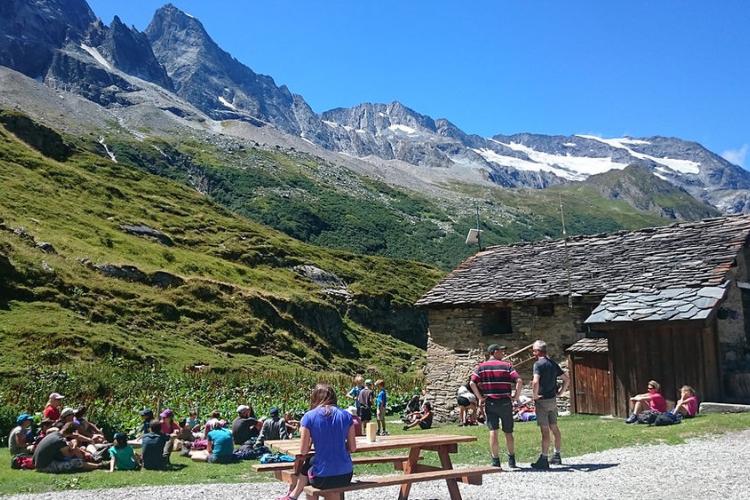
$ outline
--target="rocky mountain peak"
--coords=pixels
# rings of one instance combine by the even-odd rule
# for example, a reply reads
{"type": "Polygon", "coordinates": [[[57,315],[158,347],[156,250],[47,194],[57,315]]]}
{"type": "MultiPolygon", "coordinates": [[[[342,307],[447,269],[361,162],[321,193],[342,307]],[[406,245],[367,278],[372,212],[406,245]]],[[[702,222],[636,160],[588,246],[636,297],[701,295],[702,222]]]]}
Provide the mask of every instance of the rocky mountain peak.
{"type": "Polygon", "coordinates": [[[1,0],[0,6],[0,65],[6,66],[35,78],[43,76],[50,64],[54,51],[62,47],[68,39],[77,40],[81,38],[90,24],[96,21],[96,17],[85,0],[1,0]]]}

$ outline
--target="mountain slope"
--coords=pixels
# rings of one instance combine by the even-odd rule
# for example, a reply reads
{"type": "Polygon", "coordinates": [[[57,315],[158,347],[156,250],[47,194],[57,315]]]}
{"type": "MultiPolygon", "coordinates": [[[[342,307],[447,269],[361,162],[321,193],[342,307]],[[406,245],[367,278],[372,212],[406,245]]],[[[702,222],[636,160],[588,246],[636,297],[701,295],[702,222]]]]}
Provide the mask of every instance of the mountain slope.
{"type": "MultiPolygon", "coordinates": [[[[409,371],[421,362],[420,350],[394,337],[424,346],[425,320],[410,304],[441,276],[436,270],[419,264],[364,257],[312,247],[226,212],[196,192],[172,182],[122,166],[86,151],[96,145],[68,138],[63,140],[73,152],[63,163],[36,153],[0,126],[0,182],[4,189],[0,202],[0,265],[3,269],[0,315],[2,349],[14,356],[4,356],[0,372],[18,371],[20,356],[45,366],[62,356],[93,364],[107,356],[181,369],[198,364],[217,369],[261,366],[268,355],[300,367],[352,372],[360,363],[384,362],[395,371],[409,371]],[[378,317],[391,317],[392,323],[381,322],[378,317]]],[[[35,136],[43,134],[55,139],[55,131],[37,126],[35,136]]],[[[3,113],[5,122],[18,123],[3,113]]]]}
{"type": "Polygon", "coordinates": [[[595,188],[601,195],[613,200],[623,200],[632,206],[641,210],[651,212],[663,217],[688,220],[697,220],[721,215],[719,211],[695,199],[686,191],[654,175],[653,171],[643,166],[631,165],[622,170],[615,170],[590,176],[583,184],[595,188]]]}

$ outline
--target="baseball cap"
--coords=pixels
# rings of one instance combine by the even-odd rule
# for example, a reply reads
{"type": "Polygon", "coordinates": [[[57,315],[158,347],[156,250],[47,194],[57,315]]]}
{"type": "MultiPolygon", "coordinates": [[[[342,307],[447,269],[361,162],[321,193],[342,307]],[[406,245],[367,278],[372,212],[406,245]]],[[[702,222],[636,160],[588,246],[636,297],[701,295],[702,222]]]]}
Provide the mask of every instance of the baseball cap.
{"type": "Polygon", "coordinates": [[[365,382],[366,385],[372,385],[372,383],[373,383],[371,379],[366,379],[365,382]]]}
{"type": "Polygon", "coordinates": [[[25,413],[18,415],[16,422],[17,425],[21,425],[23,422],[28,421],[33,421],[33,417],[26,413],[25,413]]]}
{"type": "Polygon", "coordinates": [[[64,418],[68,416],[74,415],[75,411],[73,408],[67,407],[63,409],[60,415],[60,418],[64,418]]]}
{"type": "Polygon", "coordinates": [[[121,432],[116,432],[113,437],[114,441],[125,441],[127,440],[127,436],[126,434],[121,432]]]}
{"type": "Polygon", "coordinates": [[[167,408],[168,409],[164,409],[160,414],[161,419],[162,418],[166,418],[171,417],[175,414],[173,412],[171,409],[167,408]]]}
{"type": "Polygon", "coordinates": [[[153,412],[151,409],[145,408],[139,412],[140,416],[148,416],[153,417],[153,412]]]}
{"type": "Polygon", "coordinates": [[[348,412],[353,415],[357,415],[357,411],[356,407],[352,406],[351,406],[347,408],[347,410],[348,412]]]}
{"type": "Polygon", "coordinates": [[[502,345],[494,344],[492,344],[488,346],[487,351],[488,353],[492,353],[498,350],[506,350],[506,346],[502,345]]]}
{"type": "Polygon", "coordinates": [[[64,399],[64,395],[63,397],[61,394],[54,392],[49,395],[49,400],[59,400],[64,399]]]}
{"type": "Polygon", "coordinates": [[[275,417],[279,416],[279,409],[276,407],[272,407],[269,411],[269,413],[271,417],[275,417]]]}
{"type": "Polygon", "coordinates": [[[242,404],[244,405],[239,405],[237,408],[237,413],[240,413],[249,410],[250,408],[249,406],[242,404]]]}

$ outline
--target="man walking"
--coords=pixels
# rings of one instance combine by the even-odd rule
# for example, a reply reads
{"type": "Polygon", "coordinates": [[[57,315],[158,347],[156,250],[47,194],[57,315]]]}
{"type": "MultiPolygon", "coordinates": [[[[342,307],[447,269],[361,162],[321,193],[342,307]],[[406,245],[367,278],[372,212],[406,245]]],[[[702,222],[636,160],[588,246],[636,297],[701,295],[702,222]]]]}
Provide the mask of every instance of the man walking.
{"type": "Polygon", "coordinates": [[[522,380],[509,362],[503,361],[505,346],[493,344],[486,349],[490,356],[488,360],[479,364],[471,376],[470,386],[481,406],[485,406],[486,422],[489,432],[489,439],[492,462],[493,466],[500,467],[498,435],[498,429],[501,428],[505,435],[509,467],[516,468],[514,444],[512,405],[511,401],[513,384],[515,382],[515,394],[513,398],[517,401],[520,396],[522,387],[522,380]]]}
{"type": "Polygon", "coordinates": [[[537,360],[533,366],[532,392],[536,408],[537,423],[541,432],[541,453],[537,461],[531,464],[532,468],[539,469],[549,469],[549,464],[561,465],[561,435],[557,422],[557,405],[556,398],[567,390],[569,382],[569,377],[554,360],[547,357],[547,346],[544,341],[536,340],[532,347],[532,351],[537,360]],[[550,430],[554,437],[554,455],[548,460],[548,452],[550,441],[550,430]],[[563,382],[562,386],[558,391],[557,380],[559,376],[563,382]]]}

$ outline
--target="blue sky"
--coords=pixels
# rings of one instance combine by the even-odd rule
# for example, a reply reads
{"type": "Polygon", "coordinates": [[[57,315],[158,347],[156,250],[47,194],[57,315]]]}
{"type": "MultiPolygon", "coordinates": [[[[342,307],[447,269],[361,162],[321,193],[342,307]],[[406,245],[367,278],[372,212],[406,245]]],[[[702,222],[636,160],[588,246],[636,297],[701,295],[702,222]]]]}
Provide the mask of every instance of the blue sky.
{"type": "MultiPolygon", "coordinates": [[[[476,0],[469,2],[434,0],[302,0],[242,1],[220,0],[173,0],[174,5],[199,18],[219,45],[257,72],[272,75],[276,81],[303,95],[316,111],[365,102],[400,101],[425,115],[447,118],[466,131],[486,136],[498,133],[532,132],[551,134],[591,133],[606,136],[674,136],[697,141],[750,169],[750,0],[712,2],[693,0],[564,1],[560,0],[476,0]]],[[[88,0],[95,13],[108,24],[116,13],[124,22],[143,31],[162,1],[88,0]]]]}

